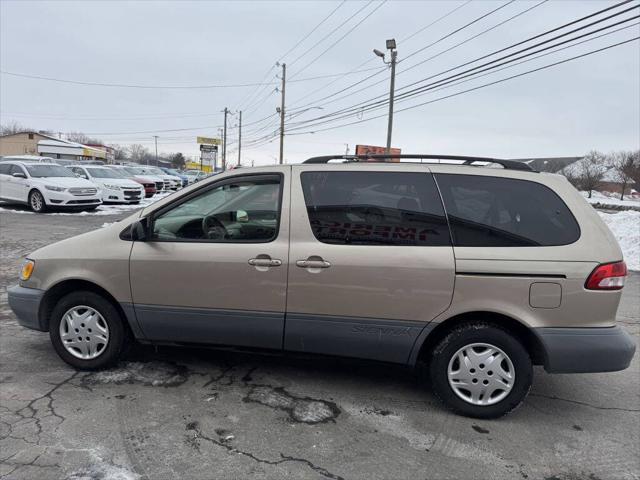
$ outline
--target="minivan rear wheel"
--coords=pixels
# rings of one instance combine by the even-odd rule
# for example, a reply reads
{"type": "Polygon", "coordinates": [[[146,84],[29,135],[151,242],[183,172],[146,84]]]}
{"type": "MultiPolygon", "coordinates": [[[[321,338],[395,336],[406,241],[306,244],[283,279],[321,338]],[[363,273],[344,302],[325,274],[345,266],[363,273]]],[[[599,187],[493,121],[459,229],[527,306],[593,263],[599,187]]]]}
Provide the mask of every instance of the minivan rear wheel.
{"type": "Polygon", "coordinates": [[[520,405],[530,390],[533,372],[531,359],[526,349],[515,336],[498,326],[486,323],[475,323],[458,326],[440,340],[433,351],[430,363],[430,375],[434,392],[446,406],[463,415],[478,418],[495,418],[505,415],[520,405]]]}
{"type": "Polygon", "coordinates": [[[67,363],[80,370],[95,370],[104,368],[113,364],[117,361],[124,349],[126,337],[123,321],[119,313],[112,303],[96,293],[88,291],[77,291],[69,294],[60,299],[52,311],[49,328],[51,341],[58,355],[67,363]]]}

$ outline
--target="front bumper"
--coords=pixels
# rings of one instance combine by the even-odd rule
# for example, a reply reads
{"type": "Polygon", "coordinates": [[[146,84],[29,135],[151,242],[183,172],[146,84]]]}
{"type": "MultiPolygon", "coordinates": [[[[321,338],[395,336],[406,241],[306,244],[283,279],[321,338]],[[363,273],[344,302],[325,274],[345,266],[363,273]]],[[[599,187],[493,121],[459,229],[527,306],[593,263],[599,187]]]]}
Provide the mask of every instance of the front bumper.
{"type": "Polygon", "coordinates": [[[145,196],[145,192],[143,188],[136,189],[132,188],[128,188],[124,190],[103,189],[102,199],[104,203],[126,203],[126,204],[139,202],[145,196]]]}
{"type": "Polygon", "coordinates": [[[25,327],[41,331],[47,331],[47,328],[41,325],[39,315],[40,304],[45,293],[43,290],[22,287],[20,286],[13,286],[8,289],[8,302],[10,307],[13,311],[18,319],[19,324],[25,327]]]}
{"type": "Polygon", "coordinates": [[[617,371],[627,369],[634,355],[636,348],[634,340],[624,329],[618,326],[600,328],[539,328],[534,330],[542,344],[545,351],[545,358],[544,369],[550,373],[588,373],[617,371]]]}
{"type": "Polygon", "coordinates": [[[75,195],[65,192],[57,192],[47,191],[45,195],[45,201],[47,205],[55,207],[78,207],[100,205],[102,202],[100,194],[84,195],[75,195]]]}

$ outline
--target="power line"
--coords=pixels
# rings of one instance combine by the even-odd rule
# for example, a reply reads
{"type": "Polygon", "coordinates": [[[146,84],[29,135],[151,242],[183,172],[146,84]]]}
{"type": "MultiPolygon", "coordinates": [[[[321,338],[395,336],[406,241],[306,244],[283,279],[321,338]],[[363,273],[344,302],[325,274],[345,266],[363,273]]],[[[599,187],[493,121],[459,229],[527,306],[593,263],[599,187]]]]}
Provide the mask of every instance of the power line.
{"type": "MultiPolygon", "coordinates": [[[[512,53],[438,81],[434,83],[439,83],[462,75],[500,61],[518,54],[545,44],[605,21],[619,15],[635,9],[640,8],[638,5],[583,26],[512,53]]],[[[340,115],[344,115],[349,113],[349,111],[361,113],[376,104],[381,105],[385,104],[386,95],[380,95],[376,97],[336,111],[328,114],[322,115],[306,122],[311,122],[340,115]]],[[[514,46],[529,42],[533,39],[539,38],[544,35],[540,34],[489,54],[480,57],[444,71],[430,76],[402,87],[398,90],[405,90],[409,87],[460,68],[466,66],[493,55],[497,52],[502,52],[511,48],[514,46]]],[[[603,28],[603,29],[610,28],[631,20],[638,17],[632,17],[617,23],[611,24],[603,28]]],[[[398,95],[399,99],[418,89],[416,89],[398,95]]],[[[580,38],[586,35],[591,35],[601,30],[600,29],[572,39],[580,38]]],[[[432,86],[434,84],[428,84],[419,88],[424,89],[432,86]]],[[[555,28],[544,34],[556,31],[560,28],[555,28]]],[[[572,25],[576,22],[571,22],[566,25],[572,25]]],[[[495,65],[490,68],[495,68],[501,65],[495,65]]],[[[538,52],[533,52],[528,55],[532,55],[538,52]]],[[[591,15],[583,18],[589,18],[593,15],[591,15]]],[[[510,60],[514,62],[518,58],[510,60]]]]}
{"type": "MultiPolygon", "coordinates": [[[[640,36],[613,44],[579,55],[565,59],[530,70],[491,82],[465,90],[407,107],[397,110],[398,113],[417,108],[440,101],[501,83],[533,73],[543,70],[597,53],[629,43],[640,39],[640,36]]],[[[290,133],[288,135],[300,135],[325,131],[366,122],[385,117],[385,113],[376,116],[347,123],[306,132],[290,133]]]]}
{"type": "MultiPolygon", "coordinates": [[[[438,39],[425,47],[423,47],[409,54],[403,61],[416,54],[463,30],[498,11],[516,0],[511,0],[511,1],[478,17],[471,21],[438,39]]],[[[336,95],[347,91],[360,84],[361,84],[385,71],[387,68],[383,68],[375,73],[338,91],[297,108],[300,109],[324,100],[330,99],[336,95]]],[[[359,89],[351,93],[340,98],[350,97],[354,94],[382,83],[386,81],[386,78],[375,83],[359,89]]],[[[334,99],[326,103],[333,103],[339,100],[338,99],[334,99]]],[[[516,15],[510,19],[507,19],[504,23],[516,17],[516,15]]],[[[406,70],[401,70],[398,75],[404,72],[406,70]]],[[[489,31],[481,32],[478,36],[489,31]]]]}
{"type": "MultiPolygon", "coordinates": [[[[472,2],[472,0],[467,0],[467,1],[455,7],[454,8],[427,25],[420,28],[420,29],[406,37],[400,39],[399,43],[405,42],[414,37],[428,28],[438,23],[472,2]]],[[[368,58],[352,70],[315,90],[312,91],[292,103],[292,105],[299,103],[303,100],[312,96],[316,93],[325,89],[337,82],[346,75],[357,72],[363,66],[373,61],[373,58],[368,58]]],[[[378,70],[379,73],[387,69],[384,68],[375,67],[371,70],[378,70]]],[[[356,83],[361,83],[371,77],[370,76],[356,83]]]]}
{"type": "Polygon", "coordinates": [[[385,4],[387,0],[383,0],[382,2],[355,25],[334,42],[328,47],[324,50],[311,61],[299,70],[293,75],[292,74],[292,79],[299,75],[302,72],[312,65],[345,38],[352,33],[385,4]]]}

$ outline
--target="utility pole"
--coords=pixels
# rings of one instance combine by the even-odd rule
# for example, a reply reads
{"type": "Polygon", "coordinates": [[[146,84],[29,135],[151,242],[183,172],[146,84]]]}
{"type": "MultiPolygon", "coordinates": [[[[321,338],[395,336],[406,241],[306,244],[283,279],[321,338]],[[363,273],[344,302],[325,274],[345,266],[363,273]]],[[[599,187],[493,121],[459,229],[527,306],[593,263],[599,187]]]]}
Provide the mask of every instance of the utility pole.
{"type": "Polygon", "coordinates": [[[391,74],[390,87],[389,104],[388,125],[387,132],[386,155],[390,155],[391,143],[392,138],[393,118],[394,99],[395,87],[395,71],[397,56],[396,43],[395,39],[386,40],[386,47],[390,52],[391,58],[390,62],[386,62],[384,53],[376,49],[373,50],[374,54],[382,58],[383,62],[391,66],[391,74]]]}
{"type": "Polygon", "coordinates": [[[349,148],[349,144],[347,143],[345,143],[346,151],[345,150],[345,155],[348,156],[349,154],[350,149],[349,148]]]}
{"type": "MultiPolygon", "coordinates": [[[[156,135],[154,135],[155,147],[155,156],[156,166],[158,166],[158,153],[157,142],[158,136],[156,135]]],[[[148,164],[148,156],[147,158],[147,166],[148,164]]]]}
{"type": "Polygon", "coordinates": [[[238,161],[237,166],[239,167],[241,164],[241,156],[242,136],[242,111],[239,111],[239,126],[238,147],[238,161]]]}
{"type": "Polygon", "coordinates": [[[222,161],[221,165],[222,171],[226,171],[226,157],[227,135],[227,118],[229,111],[227,107],[225,107],[224,112],[224,123],[223,134],[222,157],[222,161]]]}
{"type": "Polygon", "coordinates": [[[285,111],[285,96],[286,74],[286,64],[282,63],[282,77],[281,96],[280,119],[280,140],[279,163],[283,165],[284,139],[284,133],[285,111]]]}

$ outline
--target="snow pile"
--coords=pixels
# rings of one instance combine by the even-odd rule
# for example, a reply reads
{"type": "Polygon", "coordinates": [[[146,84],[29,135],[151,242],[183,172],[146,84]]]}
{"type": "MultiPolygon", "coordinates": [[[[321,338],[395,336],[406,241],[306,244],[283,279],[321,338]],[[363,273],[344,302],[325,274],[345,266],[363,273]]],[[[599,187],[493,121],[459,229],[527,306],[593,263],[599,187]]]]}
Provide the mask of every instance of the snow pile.
{"type": "Polygon", "coordinates": [[[586,198],[589,203],[593,204],[621,206],[636,207],[640,207],[640,200],[632,198],[626,194],[624,200],[620,200],[620,194],[618,193],[592,191],[592,198],[588,198],[588,192],[582,190],[581,194],[586,198]]]}
{"type": "Polygon", "coordinates": [[[633,270],[640,271],[640,212],[634,211],[625,211],[613,214],[598,212],[616,238],[623,252],[624,259],[629,270],[633,270]]]}

